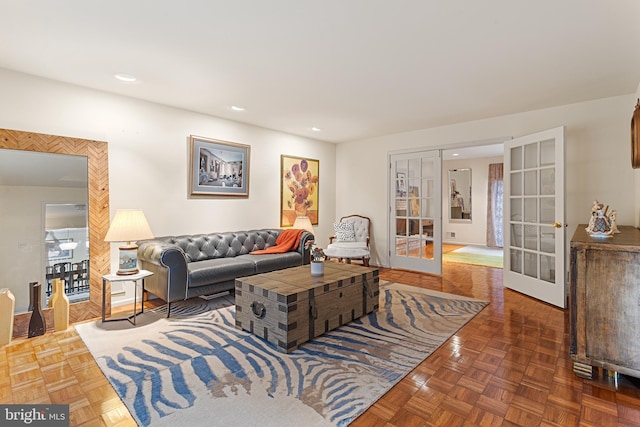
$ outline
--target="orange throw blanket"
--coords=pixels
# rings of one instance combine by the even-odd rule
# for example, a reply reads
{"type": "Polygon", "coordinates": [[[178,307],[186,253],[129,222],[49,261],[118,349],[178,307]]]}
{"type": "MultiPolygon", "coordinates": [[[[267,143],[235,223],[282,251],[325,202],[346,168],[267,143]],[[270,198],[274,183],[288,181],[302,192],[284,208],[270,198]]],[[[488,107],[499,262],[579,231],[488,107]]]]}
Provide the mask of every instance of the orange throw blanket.
{"type": "Polygon", "coordinates": [[[250,252],[250,254],[269,254],[284,253],[288,252],[297,248],[300,243],[301,238],[304,230],[300,229],[287,229],[280,233],[277,238],[275,245],[262,250],[258,250],[250,252]]]}

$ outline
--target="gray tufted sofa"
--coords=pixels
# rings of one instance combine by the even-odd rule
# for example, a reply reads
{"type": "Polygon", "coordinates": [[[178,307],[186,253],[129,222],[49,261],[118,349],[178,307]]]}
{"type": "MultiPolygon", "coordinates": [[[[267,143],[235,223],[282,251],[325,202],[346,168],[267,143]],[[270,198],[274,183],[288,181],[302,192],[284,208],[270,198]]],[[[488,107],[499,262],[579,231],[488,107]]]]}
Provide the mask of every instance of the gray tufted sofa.
{"type": "Polygon", "coordinates": [[[268,248],[275,245],[277,237],[284,230],[278,229],[262,229],[258,230],[161,237],[138,242],[138,258],[141,268],[155,273],[145,279],[145,289],[168,303],[167,317],[169,318],[171,303],[197,296],[233,290],[236,278],[302,265],[310,263],[309,252],[304,250],[305,242],[315,239],[312,233],[304,231],[298,249],[280,254],[267,254],[249,255],[251,251],[268,248]]]}

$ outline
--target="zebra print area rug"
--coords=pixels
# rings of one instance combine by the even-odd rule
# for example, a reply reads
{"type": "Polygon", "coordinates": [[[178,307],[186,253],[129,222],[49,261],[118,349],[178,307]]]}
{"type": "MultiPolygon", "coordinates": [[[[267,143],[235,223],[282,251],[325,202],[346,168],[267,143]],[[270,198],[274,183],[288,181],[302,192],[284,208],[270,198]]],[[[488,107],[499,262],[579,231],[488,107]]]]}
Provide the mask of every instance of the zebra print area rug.
{"type": "Polygon", "coordinates": [[[235,328],[233,297],[209,301],[188,301],[167,320],[161,310],[144,314],[145,320],[134,327],[127,322],[104,323],[95,322],[76,325],[77,330],[101,368],[140,426],[227,426],[344,426],[351,422],[486,306],[487,302],[386,282],[381,287],[380,310],[311,341],[292,353],[283,354],[261,339],[235,328]]]}

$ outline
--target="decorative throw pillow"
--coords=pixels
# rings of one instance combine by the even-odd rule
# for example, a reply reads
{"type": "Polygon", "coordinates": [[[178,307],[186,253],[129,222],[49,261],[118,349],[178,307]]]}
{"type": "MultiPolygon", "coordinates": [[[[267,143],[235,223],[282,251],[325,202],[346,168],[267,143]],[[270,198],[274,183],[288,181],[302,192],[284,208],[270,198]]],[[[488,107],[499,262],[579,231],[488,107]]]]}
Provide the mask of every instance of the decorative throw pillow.
{"type": "Polygon", "coordinates": [[[348,242],[352,242],[356,241],[355,236],[354,224],[345,222],[335,222],[334,225],[335,236],[338,241],[348,242]]]}

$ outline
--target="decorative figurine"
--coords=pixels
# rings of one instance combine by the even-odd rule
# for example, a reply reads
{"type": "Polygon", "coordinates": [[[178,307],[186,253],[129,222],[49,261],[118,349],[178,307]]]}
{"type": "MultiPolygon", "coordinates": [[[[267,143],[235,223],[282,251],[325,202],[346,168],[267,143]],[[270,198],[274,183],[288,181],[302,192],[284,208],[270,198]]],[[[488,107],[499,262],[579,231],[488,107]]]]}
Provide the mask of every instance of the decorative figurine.
{"type": "Polygon", "coordinates": [[[609,215],[609,219],[612,233],[621,233],[617,226],[617,222],[616,218],[618,213],[614,210],[612,210],[609,215]]]}
{"type": "Polygon", "coordinates": [[[607,217],[608,206],[595,200],[592,206],[592,213],[586,232],[592,236],[601,237],[608,237],[619,231],[616,222],[616,212],[612,210],[607,217]]]}

